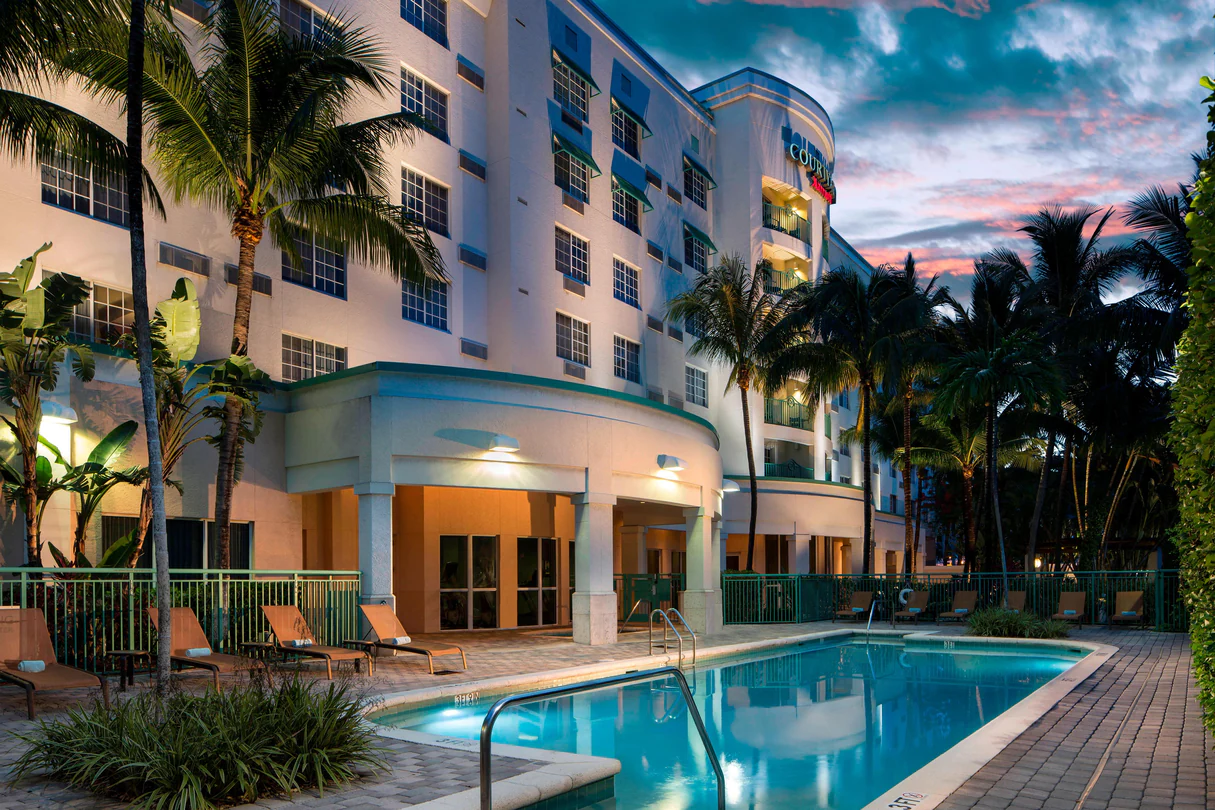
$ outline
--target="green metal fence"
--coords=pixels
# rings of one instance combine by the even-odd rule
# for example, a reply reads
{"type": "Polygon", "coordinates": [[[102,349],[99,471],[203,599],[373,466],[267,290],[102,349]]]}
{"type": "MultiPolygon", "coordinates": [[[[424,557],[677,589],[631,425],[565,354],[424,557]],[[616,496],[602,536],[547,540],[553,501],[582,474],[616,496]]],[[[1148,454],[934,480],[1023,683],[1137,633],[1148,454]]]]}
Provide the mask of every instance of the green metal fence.
{"type": "Polygon", "coordinates": [[[769,398],[765,399],[764,419],[765,423],[791,427],[806,430],[812,430],[814,413],[811,408],[799,402],[794,397],[780,398],[769,398]]]}
{"type": "MultiPolygon", "coordinates": [[[[59,661],[66,664],[96,672],[109,671],[112,664],[106,653],[117,649],[155,651],[156,636],[145,609],[157,605],[153,569],[114,569],[0,568],[0,607],[35,607],[43,609],[59,661]]],[[[360,575],[357,571],[172,570],[172,605],[192,607],[216,651],[238,652],[242,643],[267,639],[270,629],[260,608],[264,605],[296,605],[320,644],[339,644],[342,640],[358,638],[360,575]]]]}
{"type": "Polygon", "coordinates": [[[614,574],[614,589],[617,593],[618,621],[647,622],[651,611],[657,608],[665,609],[676,605],[677,595],[685,589],[684,575],[677,573],[666,574],[614,574]]]}
{"type": "MultiPolygon", "coordinates": [[[[905,588],[930,592],[929,606],[925,614],[928,619],[950,608],[957,591],[978,591],[977,608],[999,606],[1003,599],[1003,576],[998,573],[957,574],[916,574],[909,578],[901,574],[877,575],[776,575],[722,574],[724,624],[798,623],[833,619],[837,610],[847,608],[855,591],[873,591],[876,595],[875,620],[890,621],[894,611],[901,609],[899,594],[905,588]]],[[[1046,619],[1058,611],[1059,594],[1066,591],[1086,592],[1086,623],[1106,623],[1114,610],[1118,592],[1142,591],[1144,595],[1144,624],[1160,631],[1188,631],[1188,615],[1181,597],[1179,572],[1174,570],[1153,571],[1106,571],[1063,573],[1009,573],[1009,590],[1026,592],[1026,610],[1046,619]]]]}
{"type": "Polygon", "coordinates": [[[808,244],[812,242],[811,230],[808,222],[792,208],[787,206],[780,206],[764,200],[762,206],[763,225],[767,228],[780,231],[800,239],[808,244]]]}

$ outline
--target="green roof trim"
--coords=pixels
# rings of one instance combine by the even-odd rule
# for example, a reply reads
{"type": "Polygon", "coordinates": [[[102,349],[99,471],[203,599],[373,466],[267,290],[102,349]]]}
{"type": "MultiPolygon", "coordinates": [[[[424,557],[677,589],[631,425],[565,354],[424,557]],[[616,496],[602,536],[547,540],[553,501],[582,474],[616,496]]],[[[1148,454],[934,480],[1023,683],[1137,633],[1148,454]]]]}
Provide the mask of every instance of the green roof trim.
{"type": "Polygon", "coordinates": [[[648,126],[643,117],[623,102],[614,94],[611,97],[613,107],[618,109],[638,124],[642,131],[642,139],[648,138],[652,136],[652,131],[648,126]]]}
{"type": "Polygon", "coordinates": [[[623,192],[639,201],[642,205],[647,213],[653,210],[653,206],[648,200],[644,191],[638,188],[626,179],[613,171],[612,176],[614,187],[619,187],[623,192]]]}
{"type": "Polygon", "coordinates": [[[574,143],[560,134],[553,132],[553,154],[564,152],[585,165],[590,169],[593,177],[601,176],[602,172],[590,154],[574,143]]]}
{"type": "Polygon", "coordinates": [[[412,374],[437,377],[460,377],[476,380],[514,384],[565,391],[603,397],[650,408],[685,419],[709,431],[717,441],[718,435],[712,423],[705,419],[670,405],[656,402],[644,397],[581,383],[513,373],[470,368],[398,362],[378,361],[291,383],[276,382],[275,387],[288,393],[357,376],[379,373],[412,374]]]}
{"type": "Polygon", "coordinates": [[[710,253],[716,253],[719,251],[708,235],[685,220],[683,222],[686,233],[703,244],[708,248],[710,253]]]}
{"type": "Polygon", "coordinates": [[[690,167],[703,176],[706,180],[710,190],[717,188],[717,184],[704,165],[684,152],[683,156],[685,167],[690,167]]]}
{"type": "Polygon", "coordinates": [[[552,58],[554,66],[559,63],[563,64],[569,69],[585,81],[590,86],[592,97],[601,94],[600,89],[589,72],[566,55],[558,48],[554,46],[552,49],[552,58]]]}

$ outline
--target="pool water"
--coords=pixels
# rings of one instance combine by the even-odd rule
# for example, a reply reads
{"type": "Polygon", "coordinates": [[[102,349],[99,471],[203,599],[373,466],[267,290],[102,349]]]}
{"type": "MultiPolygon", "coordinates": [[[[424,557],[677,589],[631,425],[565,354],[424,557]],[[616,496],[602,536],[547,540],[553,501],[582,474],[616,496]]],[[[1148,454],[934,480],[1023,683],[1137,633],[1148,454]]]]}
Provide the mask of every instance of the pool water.
{"type": "MultiPolygon", "coordinates": [[[[733,808],[857,810],[1070,667],[1081,655],[1039,647],[1027,652],[996,647],[947,651],[938,646],[847,640],[770,651],[762,657],[728,659],[687,673],[696,701],[723,766],[728,805],[733,808]]],[[[715,806],[714,775],[676,682],[670,678],[589,692],[509,709],[497,719],[494,741],[619,759],[623,767],[615,782],[617,807],[677,810],[715,806]]],[[[384,712],[373,719],[383,724],[446,736],[478,740],[481,721],[497,696],[487,696],[470,705],[433,705],[419,709],[384,712]]]]}

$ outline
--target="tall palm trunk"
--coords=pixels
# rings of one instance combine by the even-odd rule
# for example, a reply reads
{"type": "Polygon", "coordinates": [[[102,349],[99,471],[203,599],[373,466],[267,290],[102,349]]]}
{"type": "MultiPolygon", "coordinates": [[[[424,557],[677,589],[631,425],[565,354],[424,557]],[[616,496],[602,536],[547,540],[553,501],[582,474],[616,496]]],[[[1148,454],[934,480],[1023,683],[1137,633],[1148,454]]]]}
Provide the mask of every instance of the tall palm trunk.
{"type": "Polygon", "coordinates": [[[998,471],[994,455],[995,442],[998,438],[998,415],[995,401],[989,405],[989,434],[993,456],[990,468],[990,475],[993,521],[998,544],[1003,586],[1003,605],[1006,609],[1009,589],[1009,584],[1007,564],[999,502],[998,477],[998,471]]]}
{"type": "Polygon", "coordinates": [[[1029,529],[1026,557],[1026,571],[1032,570],[1036,551],[1037,538],[1045,502],[1049,473],[1053,458],[1054,447],[1057,440],[1057,433],[1052,430],[1049,434],[1043,465],[1038,484],[1034,508],[1029,529]]]}
{"type": "Polygon", "coordinates": [[[1055,512],[1052,524],[1053,539],[1057,546],[1061,546],[1063,534],[1063,511],[1065,499],[1066,485],[1072,452],[1072,440],[1069,434],[1065,439],[1061,460],[1061,471],[1058,488],[1056,492],[1055,512]]]}
{"type": "Polygon", "coordinates": [[[157,610],[160,616],[157,637],[157,691],[163,694],[170,679],[171,623],[168,619],[172,605],[170,584],[161,446],[152,353],[147,283],[142,184],[144,37],[146,17],[145,0],[132,0],[130,7],[130,28],[128,44],[127,103],[127,151],[126,180],[129,208],[132,285],[137,356],[149,465],[152,529],[155,557],[157,610]]]}
{"type": "Polygon", "coordinates": [[[903,422],[904,451],[903,466],[903,482],[905,538],[904,572],[909,575],[915,572],[916,541],[911,512],[911,427],[912,421],[911,416],[912,402],[914,390],[912,382],[908,381],[904,395],[903,422]]]}
{"type": "Polygon", "coordinates": [[[861,385],[862,411],[862,456],[863,460],[862,485],[864,507],[863,524],[864,547],[863,552],[863,574],[870,575],[873,571],[872,504],[871,445],[870,426],[870,387],[867,380],[863,380],[861,385]]]}
{"type": "Polygon", "coordinates": [[[985,459],[988,485],[991,491],[987,494],[992,498],[988,503],[992,510],[987,514],[988,522],[988,529],[985,534],[984,543],[983,568],[987,569],[993,565],[996,554],[996,527],[995,522],[999,519],[995,515],[995,477],[994,473],[996,462],[995,431],[994,403],[989,403],[986,407],[986,438],[985,459]]]}
{"type": "Polygon", "coordinates": [[[966,544],[964,573],[973,573],[976,569],[977,544],[975,518],[973,504],[974,468],[964,468],[962,472],[963,478],[963,492],[962,503],[964,520],[966,524],[966,544]]]}
{"type": "Polygon", "coordinates": [[[739,386],[742,403],[742,411],[746,452],[748,465],[750,492],[750,509],[748,535],[747,570],[753,571],[756,528],[758,504],[757,481],[756,465],[754,460],[750,413],[748,397],[748,386],[740,379],[739,386]]]}
{"type": "Polygon", "coordinates": [[[35,401],[33,406],[39,410],[27,412],[33,415],[24,420],[18,415],[15,421],[17,442],[22,452],[23,481],[27,552],[27,564],[32,567],[41,567],[42,544],[40,538],[36,464],[38,443],[37,438],[41,420],[41,401],[35,401]]]}
{"type": "MultiPolygon", "coordinates": [[[[236,460],[239,452],[239,435],[243,405],[238,398],[227,396],[224,407],[224,427],[219,452],[215,506],[219,567],[224,569],[231,568],[231,506],[235,483],[236,460]]],[[[243,205],[234,220],[233,233],[239,241],[238,279],[231,354],[247,356],[256,249],[262,235],[263,221],[243,205]]]]}
{"type": "Polygon", "coordinates": [[[918,467],[917,471],[918,491],[916,496],[915,515],[913,546],[913,554],[918,555],[920,547],[921,530],[923,510],[925,498],[926,474],[923,467],[918,467]]]}

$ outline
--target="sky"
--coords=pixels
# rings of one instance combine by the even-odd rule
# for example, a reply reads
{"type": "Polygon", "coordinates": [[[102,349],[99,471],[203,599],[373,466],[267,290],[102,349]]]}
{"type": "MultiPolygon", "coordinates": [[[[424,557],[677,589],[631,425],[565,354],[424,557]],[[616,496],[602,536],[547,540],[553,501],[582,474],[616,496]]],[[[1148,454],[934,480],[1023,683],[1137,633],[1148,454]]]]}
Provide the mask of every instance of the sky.
{"type": "MultiPolygon", "coordinates": [[[[834,123],[837,151],[835,178],[840,197],[831,214],[832,226],[874,263],[899,262],[910,249],[921,267],[962,293],[975,258],[996,246],[1010,246],[1027,256],[1024,236],[1016,232],[1025,216],[1047,205],[1117,207],[1151,183],[1174,187],[1194,173],[1190,154],[1204,144],[1206,124],[1199,77],[1215,73],[1215,29],[1209,0],[715,0],[598,0],[599,5],[689,89],[744,66],[754,66],[790,81],[824,105],[834,123]]],[[[1118,212],[1105,229],[1115,242],[1131,238],[1118,212]]]]}

